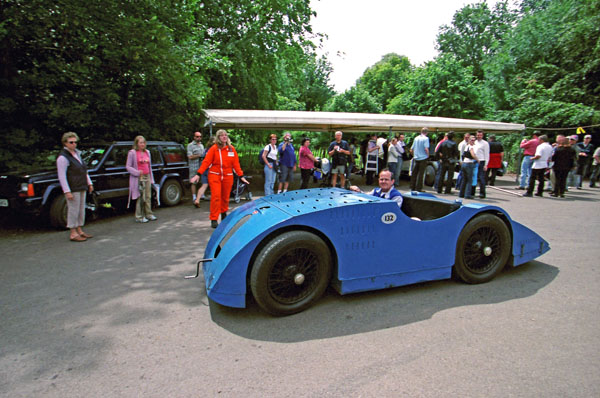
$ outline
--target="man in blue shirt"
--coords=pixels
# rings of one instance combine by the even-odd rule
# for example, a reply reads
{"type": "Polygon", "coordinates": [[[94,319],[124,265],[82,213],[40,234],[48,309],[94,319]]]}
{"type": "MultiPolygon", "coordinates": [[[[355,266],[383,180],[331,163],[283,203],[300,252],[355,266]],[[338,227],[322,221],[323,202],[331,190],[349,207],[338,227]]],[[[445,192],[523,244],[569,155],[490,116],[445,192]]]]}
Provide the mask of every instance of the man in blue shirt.
{"type": "Polygon", "coordinates": [[[284,193],[287,192],[289,184],[293,179],[293,174],[296,170],[296,157],[290,133],[285,133],[283,141],[278,148],[281,172],[279,180],[278,190],[277,194],[282,193],[282,186],[284,193]]]}
{"type": "MultiPolygon", "coordinates": [[[[366,193],[366,194],[395,201],[401,208],[403,198],[399,191],[395,189],[394,184],[394,179],[393,175],[389,169],[385,168],[380,172],[379,177],[379,188],[376,188],[366,193]]],[[[359,187],[352,185],[349,189],[356,192],[362,192],[359,187]]]]}
{"type": "Polygon", "coordinates": [[[417,191],[422,192],[423,186],[423,179],[429,156],[429,147],[428,128],[425,127],[421,129],[421,134],[414,139],[411,149],[411,152],[413,156],[413,169],[411,175],[411,191],[417,191]]]}

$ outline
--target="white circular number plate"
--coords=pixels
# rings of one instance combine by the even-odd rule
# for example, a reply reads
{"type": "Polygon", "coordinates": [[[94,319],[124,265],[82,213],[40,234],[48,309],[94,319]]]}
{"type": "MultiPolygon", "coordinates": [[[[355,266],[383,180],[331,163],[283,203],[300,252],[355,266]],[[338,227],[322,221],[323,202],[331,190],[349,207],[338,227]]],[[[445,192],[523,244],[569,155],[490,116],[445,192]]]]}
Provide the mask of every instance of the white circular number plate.
{"type": "Polygon", "coordinates": [[[382,215],[381,220],[384,224],[391,224],[395,222],[397,218],[395,213],[391,212],[389,212],[382,215]]]}

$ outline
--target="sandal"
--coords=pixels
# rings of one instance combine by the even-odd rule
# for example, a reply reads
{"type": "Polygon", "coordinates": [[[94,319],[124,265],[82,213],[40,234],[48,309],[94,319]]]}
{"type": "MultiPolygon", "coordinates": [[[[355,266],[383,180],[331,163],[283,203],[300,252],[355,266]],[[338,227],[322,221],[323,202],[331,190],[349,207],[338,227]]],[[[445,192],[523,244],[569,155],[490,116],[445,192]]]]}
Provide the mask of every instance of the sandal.
{"type": "Polygon", "coordinates": [[[87,240],[86,238],[80,235],[78,235],[74,237],[70,237],[70,240],[74,242],[83,242],[87,240]]]}
{"type": "Polygon", "coordinates": [[[85,233],[81,233],[80,236],[87,239],[93,238],[93,235],[89,234],[88,234],[84,232],[85,233]]]}

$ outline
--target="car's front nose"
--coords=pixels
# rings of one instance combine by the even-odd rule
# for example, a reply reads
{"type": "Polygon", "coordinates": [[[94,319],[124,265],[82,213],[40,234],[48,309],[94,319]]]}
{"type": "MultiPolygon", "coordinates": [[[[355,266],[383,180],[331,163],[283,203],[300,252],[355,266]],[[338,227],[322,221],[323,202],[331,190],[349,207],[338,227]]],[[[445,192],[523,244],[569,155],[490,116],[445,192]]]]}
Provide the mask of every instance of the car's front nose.
{"type": "Polygon", "coordinates": [[[240,308],[245,307],[246,283],[247,270],[253,253],[257,245],[263,238],[276,224],[290,216],[261,198],[241,206],[230,214],[219,226],[214,232],[209,241],[204,256],[204,260],[211,259],[203,263],[203,271],[207,293],[210,299],[223,305],[240,308]]]}

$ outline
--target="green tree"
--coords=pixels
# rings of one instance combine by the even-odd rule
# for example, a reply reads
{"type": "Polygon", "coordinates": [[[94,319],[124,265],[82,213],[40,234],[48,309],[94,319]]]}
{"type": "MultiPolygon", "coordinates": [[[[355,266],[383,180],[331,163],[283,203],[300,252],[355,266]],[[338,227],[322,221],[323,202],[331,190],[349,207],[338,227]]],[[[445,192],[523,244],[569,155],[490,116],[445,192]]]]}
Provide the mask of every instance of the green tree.
{"type": "Polygon", "coordinates": [[[483,62],[497,51],[498,45],[511,30],[517,18],[517,13],[508,7],[508,0],[503,0],[496,3],[493,10],[489,9],[487,3],[483,2],[465,6],[454,15],[451,25],[443,25],[439,30],[436,47],[441,55],[447,54],[455,56],[464,67],[472,67],[474,76],[480,80],[484,80],[483,62]]]}
{"type": "Polygon", "coordinates": [[[203,80],[190,75],[190,64],[181,61],[186,51],[185,42],[188,32],[179,12],[173,9],[171,1],[142,1],[134,3],[124,0],[82,2],[75,0],[50,1],[46,0],[15,1],[8,0],[1,2],[0,49],[0,116],[3,121],[2,133],[10,144],[0,148],[0,167],[4,168],[32,161],[29,151],[31,147],[52,148],[59,143],[60,135],[67,130],[75,130],[87,140],[96,139],[132,138],[134,134],[142,133],[150,138],[158,138],[168,131],[173,139],[190,130],[195,123],[199,109],[196,95],[207,91],[208,87],[203,80]]]}
{"type": "Polygon", "coordinates": [[[381,106],[377,100],[369,92],[362,88],[355,86],[342,93],[337,95],[330,100],[325,107],[325,111],[342,112],[371,113],[381,113],[381,106]]]}
{"type": "MultiPolygon", "coordinates": [[[[311,31],[310,18],[313,14],[308,0],[267,0],[258,2],[252,1],[224,0],[204,0],[197,9],[195,20],[204,40],[214,44],[220,57],[228,63],[227,67],[208,70],[206,77],[211,89],[211,94],[207,101],[207,108],[273,109],[276,104],[280,81],[277,76],[282,67],[280,60],[284,54],[296,54],[311,45],[305,37],[311,31]]],[[[287,58],[284,68],[301,69],[307,60],[300,57],[287,58]]]]}
{"type": "Polygon", "coordinates": [[[387,109],[386,113],[466,118],[482,118],[485,113],[485,107],[481,95],[481,83],[473,76],[471,67],[464,68],[453,56],[441,56],[417,69],[409,75],[399,95],[392,99],[387,109]]]}
{"type": "Polygon", "coordinates": [[[133,2],[129,0],[3,0],[0,5],[0,115],[3,125],[1,131],[9,144],[0,148],[0,170],[33,161],[29,148],[55,148],[63,131],[76,130],[84,140],[130,139],[137,134],[143,134],[148,138],[182,140],[201,124],[200,108],[206,107],[272,108],[322,107],[332,93],[327,83],[329,69],[326,60],[317,60],[312,45],[306,38],[311,29],[309,0],[266,0],[261,2],[232,0],[141,0],[133,2]]]}
{"type": "Polygon", "coordinates": [[[518,120],[532,126],[547,127],[558,127],[594,124],[600,122],[600,45],[600,30],[594,27],[600,26],[600,1],[568,0],[547,2],[531,2],[524,8],[527,12],[511,34],[499,49],[498,54],[485,65],[487,79],[486,84],[498,110],[496,115],[505,120],[518,120]]]}
{"type": "Polygon", "coordinates": [[[390,101],[399,94],[400,89],[413,68],[408,58],[394,53],[390,53],[383,56],[381,60],[367,69],[357,82],[357,86],[365,90],[378,101],[384,111],[385,111],[390,101]]]}

